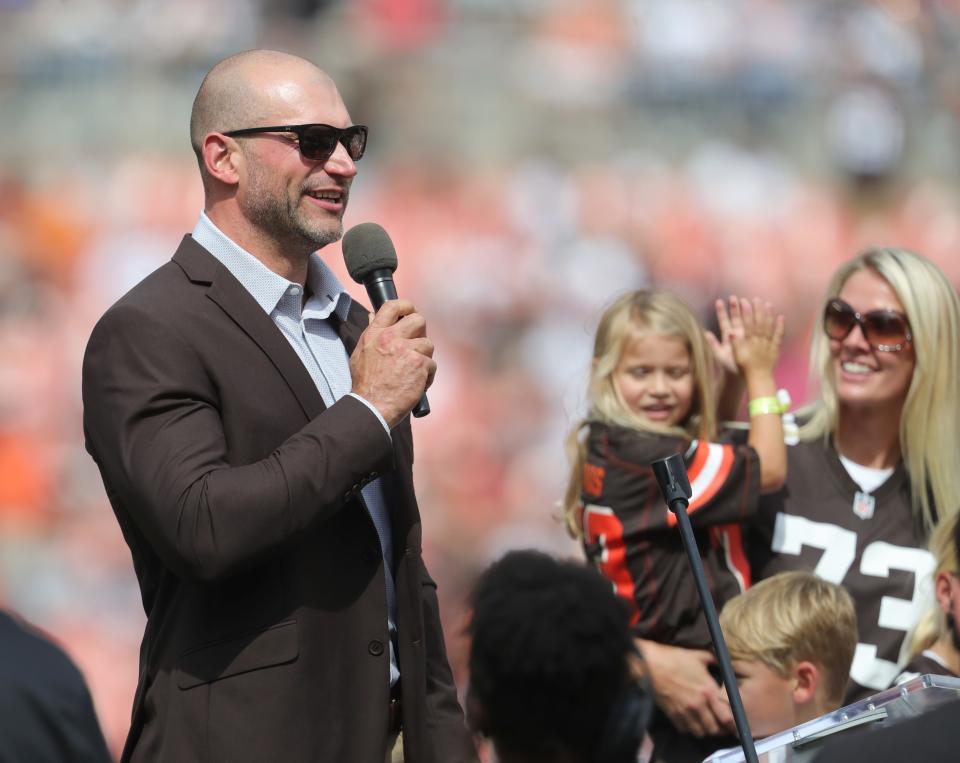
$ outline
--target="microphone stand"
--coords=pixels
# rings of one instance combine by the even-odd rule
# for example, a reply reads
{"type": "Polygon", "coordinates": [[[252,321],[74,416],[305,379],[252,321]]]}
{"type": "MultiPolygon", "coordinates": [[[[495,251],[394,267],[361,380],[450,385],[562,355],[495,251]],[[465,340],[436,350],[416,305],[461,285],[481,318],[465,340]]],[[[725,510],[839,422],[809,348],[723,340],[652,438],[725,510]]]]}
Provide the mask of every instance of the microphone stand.
{"type": "Polygon", "coordinates": [[[759,763],[727,648],[720,626],[717,612],[708,585],[696,541],[694,537],[687,510],[692,493],[682,455],[675,454],[651,463],[661,493],[668,507],[676,516],[685,548],[719,663],[722,679],[725,686],[744,754],[747,763],[759,763]]]}

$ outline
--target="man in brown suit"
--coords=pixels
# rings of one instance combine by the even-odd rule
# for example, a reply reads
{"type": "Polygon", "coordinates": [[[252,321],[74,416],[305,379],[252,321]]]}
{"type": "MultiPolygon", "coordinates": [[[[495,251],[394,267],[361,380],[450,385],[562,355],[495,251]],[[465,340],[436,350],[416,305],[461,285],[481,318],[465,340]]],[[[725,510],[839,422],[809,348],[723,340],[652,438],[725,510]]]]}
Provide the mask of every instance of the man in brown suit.
{"type": "Polygon", "coordinates": [[[339,238],[350,187],[366,142],[366,128],[353,125],[332,79],[304,59],[269,51],[250,51],[219,62],[200,85],[191,117],[191,136],[205,190],[205,206],[196,227],[169,261],[124,296],[100,319],[89,341],[83,367],[84,424],[88,451],[94,456],[132,556],[148,619],[141,652],[139,681],[123,761],[304,761],[380,763],[389,757],[401,727],[406,763],[476,761],[445,655],[434,583],[421,560],[421,526],[412,483],[412,444],[409,414],[436,372],[424,320],[406,300],[388,302],[370,322],[367,311],[352,301],[315,251],[339,238]]]}

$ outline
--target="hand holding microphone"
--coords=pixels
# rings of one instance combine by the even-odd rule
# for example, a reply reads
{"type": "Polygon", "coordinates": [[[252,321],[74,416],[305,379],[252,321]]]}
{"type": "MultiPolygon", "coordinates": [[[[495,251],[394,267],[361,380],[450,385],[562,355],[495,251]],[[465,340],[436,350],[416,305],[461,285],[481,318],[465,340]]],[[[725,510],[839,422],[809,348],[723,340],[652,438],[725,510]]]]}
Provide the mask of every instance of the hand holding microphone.
{"type": "Polygon", "coordinates": [[[426,337],[426,321],[408,300],[398,300],[392,275],[397,266],[396,252],[390,238],[382,227],[373,223],[363,223],[349,230],[344,237],[342,248],[348,272],[355,281],[364,285],[376,315],[361,336],[350,362],[354,392],[363,397],[378,409],[392,429],[410,410],[417,417],[426,415],[430,410],[424,390],[431,385],[437,364],[433,360],[433,343],[426,337]]]}

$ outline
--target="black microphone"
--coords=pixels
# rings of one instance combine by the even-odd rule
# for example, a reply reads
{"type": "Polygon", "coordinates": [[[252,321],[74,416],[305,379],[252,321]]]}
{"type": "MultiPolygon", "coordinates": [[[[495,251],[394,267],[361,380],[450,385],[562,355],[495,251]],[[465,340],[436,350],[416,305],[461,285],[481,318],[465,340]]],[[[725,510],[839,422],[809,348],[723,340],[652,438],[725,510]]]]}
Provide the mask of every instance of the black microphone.
{"type": "Polygon", "coordinates": [[[692,495],[692,491],[683,459],[678,453],[671,456],[655,461],[651,464],[661,493],[671,511],[678,512],[677,502],[682,500],[684,510],[692,495]]]}
{"type": "MultiPolygon", "coordinates": [[[[392,277],[398,263],[395,248],[388,234],[380,225],[367,222],[353,227],[345,234],[342,244],[342,250],[348,272],[355,282],[363,284],[373,307],[376,312],[387,301],[399,298],[392,277]]],[[[429,414],[430,408],[425,391],[412,411],[413,416],[418,418],[429,414]]]]}
{"type": "Polygon", "coordinates": [[[654,461],[651,465],[661,493],[668,507],[675,515],[711,638],[713,642],[721,673],[744,754],[746,763],[758,763],[757,755],[730,658],[719,621],[687,510],[692,493],[684,460],[680,454],[674,454],[668,457],[654,461]]]}

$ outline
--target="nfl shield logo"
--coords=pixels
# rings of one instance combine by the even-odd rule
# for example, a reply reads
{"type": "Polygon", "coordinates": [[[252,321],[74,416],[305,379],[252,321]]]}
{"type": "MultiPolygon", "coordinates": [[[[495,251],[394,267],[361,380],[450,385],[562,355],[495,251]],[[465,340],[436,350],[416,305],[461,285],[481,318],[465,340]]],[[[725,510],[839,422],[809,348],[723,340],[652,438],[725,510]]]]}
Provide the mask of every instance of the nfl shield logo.
{"type": "Polygon", "coordinates": [[[863,520],[868,520],[874,515],[875,507],[875,498],[868,493],[858,491],[855,495],[852,507],[854,513],[863,520]]]}

